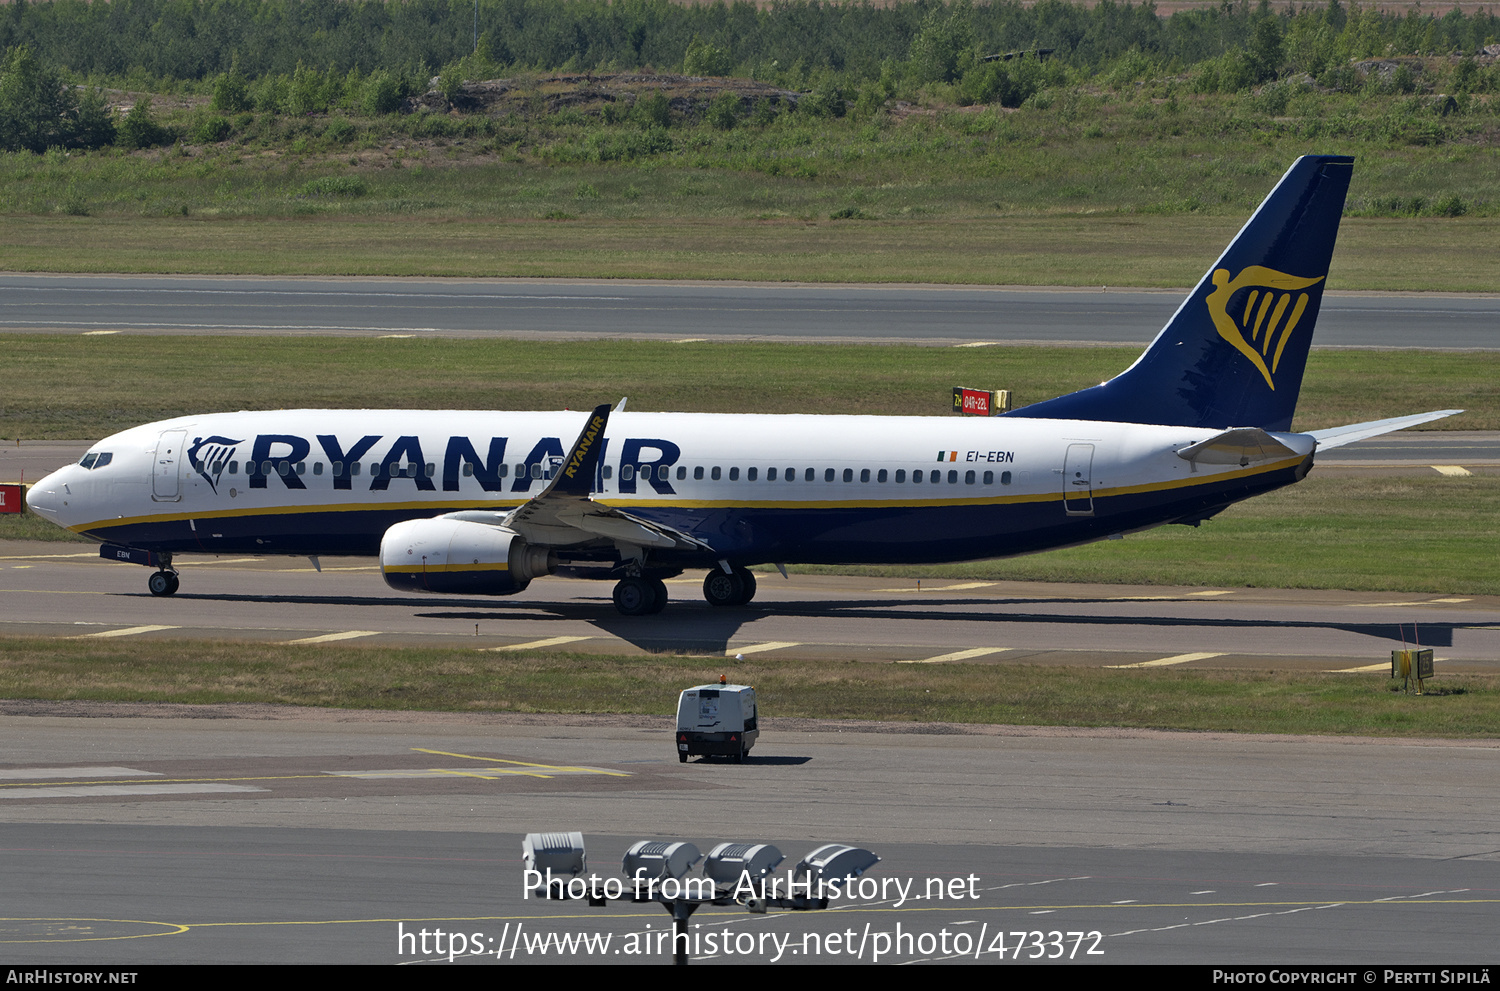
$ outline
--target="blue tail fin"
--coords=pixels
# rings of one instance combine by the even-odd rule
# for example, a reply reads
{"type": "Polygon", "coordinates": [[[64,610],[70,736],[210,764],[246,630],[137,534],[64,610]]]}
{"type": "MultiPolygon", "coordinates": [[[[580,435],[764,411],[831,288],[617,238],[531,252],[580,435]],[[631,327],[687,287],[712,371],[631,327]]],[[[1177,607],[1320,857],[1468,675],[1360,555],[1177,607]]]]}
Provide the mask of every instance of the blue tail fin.
{"type": "Polygon", "coordinates": [[[1276,431],[1290,428],[1354,162],[1343,156],[1306,156],[1296,161],[1134,365],[1102,385],[1018,409],[1010,416],[1212,427],[1254,426],[1276,431]]]}

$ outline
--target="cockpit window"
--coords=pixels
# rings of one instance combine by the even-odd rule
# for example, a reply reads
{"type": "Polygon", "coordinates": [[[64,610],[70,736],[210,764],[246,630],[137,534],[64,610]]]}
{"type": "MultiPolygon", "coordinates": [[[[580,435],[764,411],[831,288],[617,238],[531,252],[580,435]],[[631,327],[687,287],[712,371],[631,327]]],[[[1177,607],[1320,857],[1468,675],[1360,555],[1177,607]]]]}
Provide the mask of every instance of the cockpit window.
{"type": "Polygon", "coordinates": [[[96,453],[89,453],[84,455],[79,464],[86,469],[92,469],[98,456],[96,453]]]}
{"type": "Polygon", "coordinates": [[[90,470],[104,467],[110,463],[112,459],[112,452],[108,452],[96,453],[93,452],[85,454],[79,463],[84,468],[90,470]]]}

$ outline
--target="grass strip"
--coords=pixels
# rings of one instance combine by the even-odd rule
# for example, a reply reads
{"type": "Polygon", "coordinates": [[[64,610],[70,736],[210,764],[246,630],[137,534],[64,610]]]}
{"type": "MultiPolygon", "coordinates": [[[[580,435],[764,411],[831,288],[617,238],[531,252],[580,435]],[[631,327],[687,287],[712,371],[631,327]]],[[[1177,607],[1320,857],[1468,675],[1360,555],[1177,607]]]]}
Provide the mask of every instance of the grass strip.
{"type": "MultiPolygon", "coordinates": [[[[570,220],[435,218],[417,216],[221,219],[138,217],[6,216],[0,270],[96,273],[620,278],[773,281],[1177,287],[1193,284],[1243,223],[1245,217],[1105,212],[1031,217],[997,216],[928,220],[759,219],[738,217],[643,219],[583,218],[570,220]]],[[[1362,290],[1493,291],[1500,262],[1500,218],[1345,218],[1328,280],[1331,287],[1362,290]]]]}
{"type": "MultiPolygon", "coordinates": [[[[462,409],[580,409],[628,395],[631,410],[942,415],[950,411],[953,385],[1011,389],[1018,405],[1035,402],[1099,383],[1131,365],[1141,348],[1002,346],[979,348],[749,342],[676,343],[634,340],[550,341],[502,339],[101,335],[16,335],[5,336],[7,386],[0,394],[0,439],[100,438],[118,430],[174,416],[239,409],[313,408],[462,409]]],[[[1309,361],[1294,429],[1307,430],[1431,409],[1460,408],[1469,412],[1433,424],[1439,429],[1500,429],[1500,352],[1316,350],[1309,361]]]]}
{"type": "Polygon", "coordinates": [[[386,710],[671,714],[680,688],[717,679],[720,672],[757,687],[763,716],[994,724],[1148,728],[1257,733],[1436,737],[1493,737],[1500,728],[1500,679],[1484,675],[1443,676],[1428,683],[1429,695],[1405,695],[1385,676],[1251,671],[1132,670],[990,664],[907,665],[848,661],[748,660],[663,655],[622,657],[540,651],[495,655],[469,650],[332,646],[304,647],[210,641],[83,642],[32,638],[0,639],[0,694],[7,698],[182,703],[266,703],[386,710]]]}

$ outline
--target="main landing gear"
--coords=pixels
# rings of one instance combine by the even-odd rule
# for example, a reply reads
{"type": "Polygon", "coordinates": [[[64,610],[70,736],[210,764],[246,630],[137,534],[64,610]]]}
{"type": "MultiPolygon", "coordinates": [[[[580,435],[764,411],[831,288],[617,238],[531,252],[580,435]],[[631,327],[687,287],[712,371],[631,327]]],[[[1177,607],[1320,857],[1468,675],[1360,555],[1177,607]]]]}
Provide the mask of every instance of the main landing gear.
{"type": "Polygon", "coordinates": [[[659,579],[637,577],[625,577],[617,583],[613,592],[613,598],[617,611],[626,616],[637,616],[654,614],[662,611],[668,600],[668,593],[664,582],[659,579]]]}
{"type": "Polygon", "coordinates": [[[148,587],[151,594],[158,597],[171,596],[179,590],[179,576],[177,572],[171,570],[163,569],[153,573],[148,580],[148,587]]]}
{"type": "Polygon", "coordinates": [[[741,606],[747,604],[756,594],[756,580],[754,574],[747,569],[737,566],[731,573],[726,573],[720,568],[713,569],[705,577],[703,591],[706,600],[713,606],[741,606]]]}

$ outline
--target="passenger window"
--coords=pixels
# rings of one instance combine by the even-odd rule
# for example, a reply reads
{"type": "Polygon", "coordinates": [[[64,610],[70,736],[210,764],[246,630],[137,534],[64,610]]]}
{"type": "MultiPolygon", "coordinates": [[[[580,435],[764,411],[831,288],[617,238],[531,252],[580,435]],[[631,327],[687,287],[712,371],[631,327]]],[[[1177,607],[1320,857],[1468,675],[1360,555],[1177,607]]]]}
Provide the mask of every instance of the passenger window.
{"type": "MultiPolygon", "coordinates": [[[[509,476],[509,464],[501,463],[496,470],[497,477],[501,478],[505,478],[509,476]]],[[[470,466],[470,471],[472,474],[472,466],[470,466]]],[[[606,467],[606,473],[608,470],[606,467]]]]}
{"type": "Polygon", "coordinates": [[[767,481],[777,481],[778,477],[778,469],[775,467],[770,467],[767,471],[767,481]]]}
{"type": "Polygon", "coordinates": [[[951,484],[956,484],[958,480],[958,473],[955,469],[948,472],[948,482],[951,484]]]}
{"type": "Polygon", "coordinates": [[[924,479],[924,474],[922,470],[914,470],[912,474],[912,479],[913,483],[921,483],[924,479]]]}
{"type": "Polygon", "coordinates": [[[965,474],[965,484],[975,484],[976,480],[976,474],[974,470],[968,470],[965,474]]]}
{"type": "Polygon", "coordinates": [[[930,471],[929,480],[931,484],[938,484],[941,480],[942,471],[934,469],[930,471]]]}
{"type": "Polygon", "coordinates": [[[836,475],[835,469],[831,468],[826,468],[824,474],[825,482],[834,482],[836,475]]]}
{"type": "Polygon", "coordinates": [[[816,470],[810,467],[805,470],[805,481],[811,482],[816,480],[816,470]]]}
{"type": "Polygon", "coordinates": [[[362,463],[356,462],[349,463],[349,472],[351,477],[357,477],[361,475],[362,469],[362,463]]]}
{"type": "Polygon", "coordinates": [[[1002,485],[1007,485],[1011,484],[1012,480],[1011,472],[1006,471],[1001,473],[1000,480],[1002,485]]]}
{"type": "MultiPolygon", "coordinates": [[[[333,462],[331,465],[331,473],[333,477],[337,478],[343,475],[344,464],[341,462],[333,462]]],[[[233,465],[231,462],[231,469],[233,465]]]]}
{"type": "Polygon", "coordinates": [[[267,476],[272,475],[273,467],[272,462],[268,461],[262,461],[260,468],[260,474],[267,476]]]}
{"type": "Polygon", "coordinates": [[[868,483],[871,477],[871,473],[869,469],[861,469],[860,480],[863,483],[868,483]]]}
{"type": "Polygon", "coordinates": [[[905,483],[906,479],[906,472],[904,469],[900,469],[895,472],[894,482],[899,483],[905,483]]]}
{"type": "Polygon", "coordinates": [[[694,480],[702,480],[704,476],[704,470],[702,466],[696,466],[693,471],[693,476],[694,480]]]}
{"type": "MultiPolygon", "coordinates": [[[[607,465],[603,467],[602,474],[603,478],[607,480],[613,478],[613,471],[612,466],[607,465]]],[[[502,470],[503,472],[503,465],[502,470]]]]}
{"type": "Polygon", "coordinates": [[[519,463],[515,465],[515,474],[518,479],[526,477],[527,469],[525,464],[519,463]]]}
{"type": "Polygon", "coordinates": [[[676,473],[677,480],[681,481],[686,479],[687,470],[685,466],[678,466],[676,473]]]}
{"type": "Polygon", "coordinates": [[[467,461],[463,463],[462,476],[466,478],[473,476],[473,465],[467,461]]]}
{"type": "Polygon", "coordinates": [[[621,470],[621,481],[628,481],[634,479],[634,466],[630,465],[622,465],[621,470]]]}
{"type": "Polygon", "coordinates": [[[733,481],[737,481],[739,477],[739,467],[731,467],[729,471],[729,480],[733,481]]]}
{"type": "Polygon", "coordinates": [[[877,480],[878,483],[883,483],[887,482],[888,474],[886,469],[880,469],[878,473],[877,480]]]}
{"type": "Polygon", "coordinates": [[[229,464],[229,475],[236,475],[238,472],[238,461],[231,461],[229,464]]]}
{"type": "Polygon", "coordinates": [[[542,465],[538,463],[530,465],[530,477],[533,479],[538,479],[542,478],[543,472],[542,465]]]}
{"type": "Polygon", "coordinates": [[[427,463],[425,466],[425,473],[426,477],[430,478],[435,476],[435,463],[427,463]]]}
{"type": "Polygon", "coordinates": [[[652,465],[644,465],[639,468],[640,479],[648,481],[652,478],[652,465]]]}
{"type": "Polygon", "coordinates": [[[298,475],[304,475],[306,472],[306,462],[298,462],[295,466],[295,473],[298,475]]]}
{"type": "Polygon", "coordinates": [[[785,472],[785,479],[789,482],[795,481],[796,477],[796,472],[794,468],[788,467],[785,472]]]}
{"type": "Polygon", "coordinates": [[[315,462],[313,466],[313,474],[320,477],[323,473],[324,467],[321,462],[315,462]]]}
{"type": "Polygon", "coordinates": [[[747,481],[757,481],[758,477],[758,468],[754,467],[747,468],[747,481]]]}
{"type": "Polygon", "coordinates": [[[721,476],[721,468],[718,466],[714,466],[711,471],[711,480],[720,480],[721,476]]]}
{"type": "Polygon", "coordinates": [[[994,475],[993,471],[984,471],[983,482],[986,485],[991,485],[994,481],[994,475]]]}

